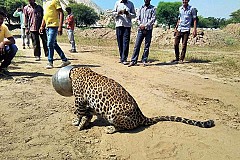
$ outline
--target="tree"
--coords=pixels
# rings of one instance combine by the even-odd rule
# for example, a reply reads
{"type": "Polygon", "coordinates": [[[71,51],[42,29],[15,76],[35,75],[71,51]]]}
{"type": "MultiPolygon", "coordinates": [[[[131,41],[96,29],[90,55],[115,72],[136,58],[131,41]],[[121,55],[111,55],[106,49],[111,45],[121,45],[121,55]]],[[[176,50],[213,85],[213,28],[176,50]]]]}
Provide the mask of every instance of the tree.
{"type": "Polygon", "coordinates": [[[75,17],[76,26],[82,26],[84,25],[89,26],[94,24],[99,20],[99,16],[98,15],[94,10],[94,9],[87,6],[83,4],[72,3],[67,6],[71,7],[73,13],[75,17]]]}
{"type": "Polygon", "coordinates": [[[240,9],[236,11],[231,13],[230,18],[231,16],[230,21],[233,23],[240,23],[240,9]]]}
{"type": "Polygon", "coordinates": [[[198,16],[199,20],[198,25],[199,28],[220,28],[226,26],[228,23],[226,19],[224,18],[216,18],[212,17],[204,18],[202,16],[198,16]]]}
{"type": "Polygon", "coordinates": [[[166,24],[170,29],[171,25],[175,25],[178,19],[179,9],[179,7],[183,4],[180,2],[159,2],[158,7],[157,5],[156,16],[157,21],[159,24],[163,23],[161,24],[166,24]]]}
{"type": "Polygon", "coordinates": [[[199,20],[197,24],[198,27],[201,28],[208,28],[208,27],[210,23],[208,19],[201,16],[198,16],[199,20]]]}
{"type": "Polygon", "coordinates": [[[12,19],[13,21],[17,19],[13,17],[13,14],[16,9],[22,6],[22,4],[26,4],[26,1],[24,0],[7,0],[3,1],[1,0],[0,3],[0,9],[5,12],[5,13],[7,16],[7,21],[10,25],[10,23],[12,19]]]}
{"type": "Polygon", "coordinates": [[[6,0],[0,0],[0,10],[4,12],[6,11],[5,7],[5,3],[3,2],[6,0]]]}

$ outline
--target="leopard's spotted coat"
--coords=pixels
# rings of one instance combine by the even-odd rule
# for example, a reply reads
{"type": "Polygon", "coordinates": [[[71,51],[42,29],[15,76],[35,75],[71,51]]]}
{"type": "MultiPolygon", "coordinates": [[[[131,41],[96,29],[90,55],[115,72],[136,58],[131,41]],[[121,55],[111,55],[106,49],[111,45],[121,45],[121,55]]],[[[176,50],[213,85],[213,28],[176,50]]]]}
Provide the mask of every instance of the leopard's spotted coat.
{"type": "Polygon", "coordinates": [[[112,79],[108,78],[97,73],[93,71],[89,68],[73,68],[70,72],[70,76],[72,83],[73,94],[75,97],[75,103],[77,119],[74,121],[74,125],[79,126],[80,131],[81,130],[87,127],[92,118],[94,114],[102,117],[110,123],[111,125],[107,127],[107,133],[112,133],[121,130],[128,129],[132,129],[142,125],[142,126],[154,124],[160,121],[171,121],[180,122],[205,128],[208,128],[214,126],[214,121],[212,120],[204,121],[204,122],[192,120],[180,117],[170,116],[161,116],[152,118],[148,118],[144,116],[133,97],[118,83],[112,79]]]}

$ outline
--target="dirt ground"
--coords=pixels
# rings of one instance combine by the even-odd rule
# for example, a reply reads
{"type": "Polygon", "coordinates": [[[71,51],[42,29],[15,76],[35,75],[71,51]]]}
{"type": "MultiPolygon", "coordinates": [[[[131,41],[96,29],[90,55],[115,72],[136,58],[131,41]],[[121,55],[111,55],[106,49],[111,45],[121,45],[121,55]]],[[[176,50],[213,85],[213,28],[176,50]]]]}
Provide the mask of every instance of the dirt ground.
{"type": "MultiPolygon", "coordinates": [[[[148,127],[141,127],[134,130],[114,133],[109,135],[104,132],[104,122],[95,119],[92,124],[90,129],[80,131],[70,123],[74,117],[73,111],[74,97],[64,97],[56,93],[52,86],[51,81],[52,75],[60,68],[57,68],[61,62],[58,58],[54,63],[55,68],[50,70],[44,68],[48,61],[44,56],[40,62],[34,61],[33,50],[29,49],[22,50],[23,54],[14,58],[14,62],[9,69],[12,76],[7,79],[0,79],[0,140],[0,159],[29,159],[33,160],[46,159],[106,159],[115,160],[119,159],[144,160],[152,160],[156,159],[171,160],[208,160],[235,160],[240,159],[240,81],[230,81],[219,79],[214,75],[204,75],[192,68],[190,63],[171,65],[164,65],[158,61],[154,61],[148,67],[139,66],[128,68],[128,67],[118,63],[118,57],[114,56],[105,56],[104,51],[108,49],[107,47],[85,46],[79,46],[78,53],[68,53],[69,44],[60,44],[74,67],[89,67],[93,70],[117,81],[134,97],[145,116],[150,117],[162,115],[174,115],[199,120],[203,120],[214,119],[216,126],[212,128],[206,129],[175,122],[161,122],[148,127]]],[[[17,39],[18,46],[20,46],[20,39],[17,39]]]]}

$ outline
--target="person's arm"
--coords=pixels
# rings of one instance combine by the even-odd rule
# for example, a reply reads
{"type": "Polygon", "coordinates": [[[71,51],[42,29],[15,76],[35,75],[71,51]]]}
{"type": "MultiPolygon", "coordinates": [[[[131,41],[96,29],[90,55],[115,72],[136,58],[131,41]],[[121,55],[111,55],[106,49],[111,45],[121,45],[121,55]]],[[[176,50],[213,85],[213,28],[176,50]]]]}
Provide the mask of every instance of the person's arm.
{"type": "Polygon", "coordinates": [[[196,18],[193,20],[194,22],[193,34],[192,32],[194,38],[195,37],[197,36],[197,19],[196,18]]]}
{"type": "Polygon", "coordinates": [[[56,10],[59,12],[59,24],[58,31],[58,35],[62,35],[62,31],[63,21],[64,16],[62,8],[60,8],[56,10]]]}
{"type": "Polygon", "coordinates": [[[193,20],[193,22],[194,26],[192,34],[194,38],[195,37],[197,36],[197,10],[198,9],[194,8],[192,10],[193,20]]]}
{"type": "Polygon", "coordinates": [[[19,17],[20,16],[19,9],[16,9],[14,13],[13,12],[13,17],[19,17]]]}
{"type": "Polygon", "coordinates": [[[23,10],[24,20],[24,25],[26,29],[25,31],[27,35],[28,33],[29,35],[30,29],[30,25],[28,24],[30,24],[29,20],[29,16],[26,8],[24,6],[23,10]]]}
{"type": "Polygon", "coordinates": [[[15,44],[15,39],[12,37],[8,37],[6,41],[5,40],[5,45],[15,44]]]}
{"type": "Polygon", "coordinates": [[[68,16],[67,16],[64,22],[64,24],[68,24],[69,23],[68,20],[68,16]]]}
{"type": "Polygon", "coordinates": [[[115,18],[121,14],[122,14],[122,11],[117,12],[119,11],[117,11],[118,5],[118,3],[116,1],[113,11],[112,9],[112,14],[115,18]]]}
{"type": "Polygon", "coordinates": [[[127,16],[130,16],[130,18],[135,18],[136,16],[136,14],[135,9],[133,4],[132,2],[132,7],[130,9],[130,14],[129,12],[127,16]]]}
{"type": "Polygon", "coordinates": [[[0,43],[0,54],[4,54],[5,45],[15,44],[15,40],[12,36],[10,37],[9,37],[5,40],[1,42],[0,43]]]}
{"type": "Polygon", "coordinates": [[[177,31],[179,23],[180,23],[180,22],[179,18],[174,29],[176,31],[177,31]]]}
{"type": "Polygon", "coordinates": [[[44,18],[43,17],[42,21],[39,31],[40,35],[41,33],[42,35],[45,28],[46,23],[44,18]]]}
{"type": "Polygon", "coordinates": [[[71,25],[74,23],[74,18],[72,14],[69,18],[68,24],[71,25]]]}

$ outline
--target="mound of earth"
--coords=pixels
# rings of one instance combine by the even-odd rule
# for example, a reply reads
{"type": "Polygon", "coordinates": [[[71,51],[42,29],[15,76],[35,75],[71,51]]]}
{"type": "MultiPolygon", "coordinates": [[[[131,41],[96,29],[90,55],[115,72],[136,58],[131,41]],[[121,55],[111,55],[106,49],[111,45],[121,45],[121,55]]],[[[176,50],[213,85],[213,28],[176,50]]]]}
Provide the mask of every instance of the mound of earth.
{"type": "MultiPolygon", "coordinates": [[[[222,30],[218,29],[217,30],[209,29],[204,29],[198,28],[198,33],[196,37],[194,39],[192,35],[189,36],[189,37],[188,45],[207,46],[224,45],[225,39],[226,36],[223,36],[225,31],[226,32],[231,33],[231,36],[235,37],[239,37],[240,29],[240,24],[231,24],[222,30]]],[[[116,40],[116,34],[114,29],[108,28],[96,28],[94,29],[86,29],[84,30],[80,29],[76,29],[76,34],[83,37],[97,39],[105,39],[116,40]]],[[[157,44],[161,46],[172,46],[174,43],[174,30],[172,29],[157,28],[159,27],[155,28],[154,28],[153,32],[152,43],[157,44]]],[[[131,41],[135,42],[137,34],[137,28],[132,28],[131,35],[131,41]]]]}

